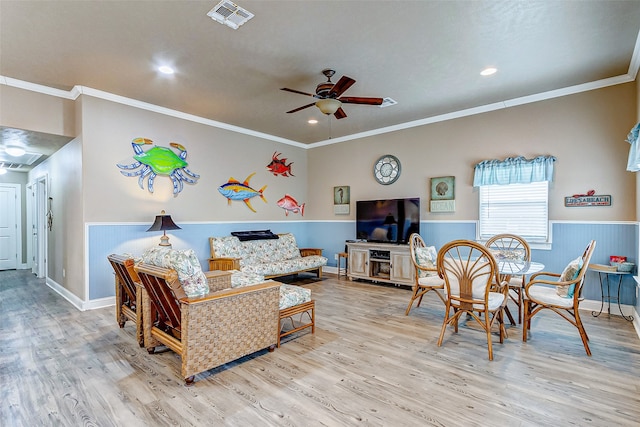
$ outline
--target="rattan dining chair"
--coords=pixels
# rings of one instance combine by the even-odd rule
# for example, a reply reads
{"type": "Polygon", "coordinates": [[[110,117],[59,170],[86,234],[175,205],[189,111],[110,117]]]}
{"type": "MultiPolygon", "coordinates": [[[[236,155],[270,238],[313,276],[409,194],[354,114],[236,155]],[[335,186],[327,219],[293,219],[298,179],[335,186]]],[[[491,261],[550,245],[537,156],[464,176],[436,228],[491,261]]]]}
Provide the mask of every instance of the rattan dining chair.
{"type": "Polygon", "coordinates": [[[439,291],[444,289],[444,280],[437,275],[436,263],[437,253],[434,247],[427,247],[419,234],[413,233],[410,237],[410,255],[412,263],[415,269],[415,277],[412,289],[412,295],[404,315],[408,315],[413,305],[414,301],[418,300],[417,307],[419,307],[425,294],[430,291],[434,291],[443,303],[446,303],[443,294],[439,291]]]}
{"type": "MultiPolygon", "coordinates": [[[[493,236],[484,244],[491,252],[498,262],[501,260],[514,261],[523,261],[527,262],[531,261],[531,252],[530,247],[526,240],[522,237],[517,235],[504,233],[493,236]]],[[[509,296],[516,305],[518,309],[518,324],[522,323],[523,291],[524,286],[526,283],[526,275],[515,276],[511,275],[501,275],[500,282],[509,282],[509,296]]],[[[512,324],[515,324],[514,319],[507,307],[505,311],[512,324]]]]}
{"type": "Polygon", "coordinates": [[[578,329],[581,338],[587,355],[592,356],[588,343],[589,339],[581,320],[579,312],[579,303],[583,300],[582,291],[585,275],[592,255],[597,242],[593,239],[587,246],[582,255],[568,264],[562,274],[547,272],[541,272],[533,274],[524,289],[524,299],[523,342],[527,341],[528,332],[531,328],[531,319],[544,308],[555,312],[578,329]],[[560,286],[568,288],[569,297],[561,297],[557,291],[560,286]]]}
{"type": "Polygon", "coordinates": [[[499,281],[497,262],[486,247],[473,241],[467,240],[456,240],[446,244],[440,249],[437,259],[437,272],[445,281],[446,300],[445,315],[437,345],[441,347],[447,325],[453,325],[457,334],[459,320],[463,313],[476,320],[486,333],[489,360],[493,360],[493,352],[491,332],[494,321],[498,322],[500,342],[503,343],[506,333],[503,317],[503,310],[508,300],[508,284],[495,286],[499,281]]]}

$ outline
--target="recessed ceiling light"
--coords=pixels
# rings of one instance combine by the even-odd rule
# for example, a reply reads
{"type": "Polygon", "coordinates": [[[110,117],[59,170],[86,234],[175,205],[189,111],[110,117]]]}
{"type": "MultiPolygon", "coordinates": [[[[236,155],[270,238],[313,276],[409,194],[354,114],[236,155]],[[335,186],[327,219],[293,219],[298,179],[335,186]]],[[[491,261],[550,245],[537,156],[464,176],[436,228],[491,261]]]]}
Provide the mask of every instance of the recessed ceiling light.
{"type": "Polygon", "coordinates": [[[158,67],[158,69],[161,73],[169,75],[174,74],[175,71],[174,70],[172,67],[168,66],[164,65],[166,66],[162,66],[158,67]]]}
{"type": "Polygon", "coordinates": [[[497,69],[493,67],[488,67],[481,71],[480,74],[483,76],[489,76],[495,74],[497,71],[497,69]]]}
{"type": "Polygon", "coordinates": [[[15,157],[19,157],[24,155],[25,153],[25,149],[21,147],[17,146],[8,146],[5,148],[5,152],[10,155],[15,157]]]}
{"type": "Polygon", "coordinates": [[[2,166],[0,166],[0,175],[3,175],[7,173],[7,169],[2,166]]]}
{"type": "Polygon", "coordinates": [[[318,122],[319,121],[315,119],[312,119],[308,120],[308,123],[311,124],[317,124],[318,122]]]}

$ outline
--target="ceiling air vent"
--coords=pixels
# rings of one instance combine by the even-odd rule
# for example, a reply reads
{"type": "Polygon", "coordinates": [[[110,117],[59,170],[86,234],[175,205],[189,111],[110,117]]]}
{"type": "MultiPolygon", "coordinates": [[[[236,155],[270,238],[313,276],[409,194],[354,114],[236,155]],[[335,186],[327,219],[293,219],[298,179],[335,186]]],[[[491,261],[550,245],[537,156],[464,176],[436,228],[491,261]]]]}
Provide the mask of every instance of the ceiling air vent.
{"type": "Polygon", "coordinates": [[[223,0],[207,13],[208,16],[219,23],[224,24],[234,29],[237,29],[255,15],[231,2],[223,0]]]}
{"type": "Polygon", "coordinates": [[[389,106],[396,105],[397,103],[398,102],[392,99],[393,98],[386,97],[382,99],[384,100],[380,106],[380,108],[388,107],[389,106]]]}

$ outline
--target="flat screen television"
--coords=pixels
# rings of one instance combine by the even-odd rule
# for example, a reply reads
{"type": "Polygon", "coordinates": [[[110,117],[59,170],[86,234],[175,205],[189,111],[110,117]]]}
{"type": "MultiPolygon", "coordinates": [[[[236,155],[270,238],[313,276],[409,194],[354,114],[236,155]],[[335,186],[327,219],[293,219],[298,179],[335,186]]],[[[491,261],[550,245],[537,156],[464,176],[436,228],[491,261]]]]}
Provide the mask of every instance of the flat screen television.
{"type": "Polygon", "coordinates": [[[369,200],[356,202],[356,239],[371,242],[380,242],[402,244],[407,244],[412,233],[420,231],[420,198],[403,198],[399,199],[369,200]]]}

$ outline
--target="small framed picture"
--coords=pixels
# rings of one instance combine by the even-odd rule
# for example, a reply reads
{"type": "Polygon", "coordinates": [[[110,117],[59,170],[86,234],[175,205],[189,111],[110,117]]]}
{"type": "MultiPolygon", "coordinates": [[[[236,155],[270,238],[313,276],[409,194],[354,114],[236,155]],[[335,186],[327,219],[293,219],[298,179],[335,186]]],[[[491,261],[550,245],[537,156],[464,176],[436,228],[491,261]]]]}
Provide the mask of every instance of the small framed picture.
{"type": "Polygon", "coordinates": [[[431,178],[431,200],[455,200],[455,176],[448,176],[446,177],[441,177],[431,178]]]}
{"type": "Polygon", "coordinates": [[[334,205],[350,204],[350,186],[335,186],[334,189],[334,205]]]}
{"type": "Polygon", "coordinates": [[[334,201],[334,214],[339,215],[348,215],[350,212],[350,186],[336,186],[333,191],[334,201]]]}

